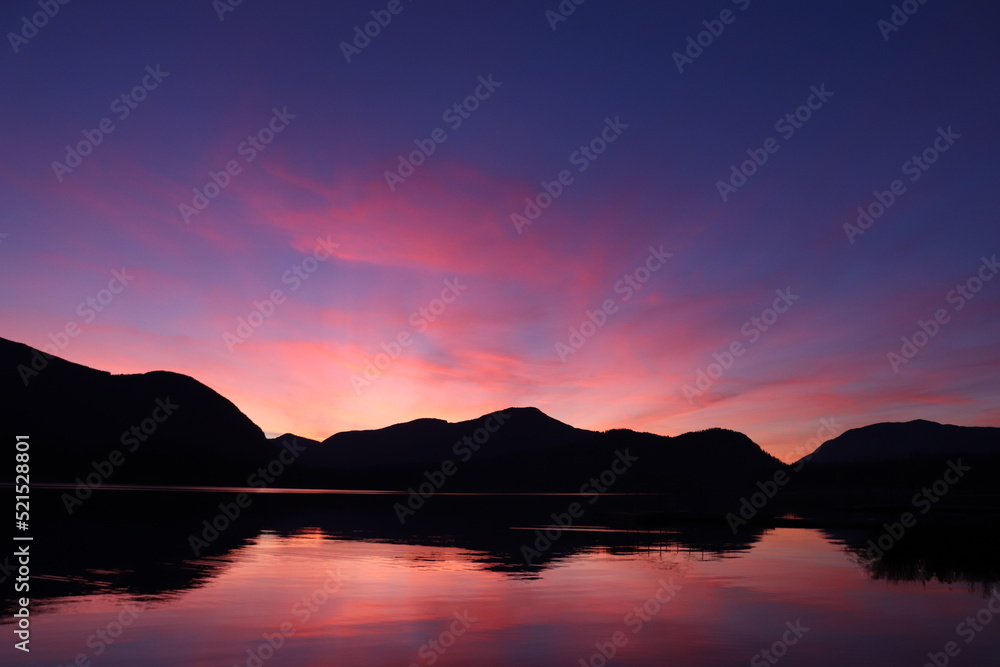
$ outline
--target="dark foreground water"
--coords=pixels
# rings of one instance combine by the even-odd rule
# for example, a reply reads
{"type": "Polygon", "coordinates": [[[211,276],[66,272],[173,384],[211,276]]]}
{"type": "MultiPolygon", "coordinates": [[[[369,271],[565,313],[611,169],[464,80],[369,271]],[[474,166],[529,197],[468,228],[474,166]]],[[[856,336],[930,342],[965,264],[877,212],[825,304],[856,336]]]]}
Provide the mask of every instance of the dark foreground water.
{"type": "Polygon", "coordinates": [[[628,523],[618,512],[643,500],[602,497],[570,531],[550,529],[551,545],[535,534],[578,497],[434,497],[402,525],[392,508],[400,496],[258,495],[217,534],[206,529],[237,494],[104,491],[69,515],[51,492],[32,545],[31,653],[13,650],[11,577],[2,583],[5,603],[0,663],[31,665],[309,665],[392,666],[806,665],[1000,665],[1000,595],[994,595],[995,562],[961,552],[960,541],[917,533],[905,537],[881,558],[859,558],[857,550],[872,534],[865,531],[782,528],[734,534],[725,526],[686,525],[655,531],[605,527],[628,523]]]}

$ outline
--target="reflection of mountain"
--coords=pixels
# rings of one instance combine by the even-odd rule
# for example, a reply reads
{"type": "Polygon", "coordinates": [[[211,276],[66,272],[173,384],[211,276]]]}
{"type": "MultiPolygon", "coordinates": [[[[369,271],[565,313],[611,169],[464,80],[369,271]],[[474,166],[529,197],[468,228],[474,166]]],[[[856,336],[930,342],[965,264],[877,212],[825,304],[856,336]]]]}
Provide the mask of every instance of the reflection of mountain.
{"type": "Polygon", "coordinates": [[[938,526],[932,527],[918,525],[907,532],[904,539],[889,541],[883,537],[887,531],[860,531],[824,530],[831,539],[843,542],[848,553],[871,578],[876,580],[925,582],[935,580],[947,583],[965,583],[987,594],[1000,584],[1000,540],[997,536],[1000,525],[994,519],[975,527],[938,526]],[[882,550],[877,544],[880,537],[889,548],[882,550]]]}
{"type": "MultiPolygon", "coordinates": [[[[105,491],[33,489],[31,521],[68,548],[39,550],[32,558],[32,595],[41,600],[90,591],[113,590],[157,598],[201,585],[231,563],[239,550],[263,534],[289,535],[312,530],[327,538],[457,547],[469,551],[483,568],[529,577],[581,551],[596,548],[618,553],[669,548],[721,555],[748,550],[760,537],[763,524],[792,513],[825,525],[879,526],[915,509],[914,496],[944,477],[952,459],[968,467],[932,505],[930,513],[918,512],[918,525],[881,555],[861,551],[872,535],[856,531],[843,541],[875,578],[987,582],[997,581],[997,529],[1000,429],[951,427],[927,422],[880,424],[848,432],[824,444],[810,460],[786,467],[742,434],[717,428],[670,438],[625,430],[597,432],[574,428],[531,408],[513,408],[462,423],[422,419],[377,430],[340,433],[320,442],[286,436],[271,440],[228,400],[188,376],[165,372],[115,376],[45,355],[26,346],[0,339],[8,431],[32,437],[31,481],[99,484],[246,485],[253,472],[284,460],[270,487],[415,489],[434,496],[422,501],[413,495],[256,494],[237,519],[195,555],[190,540],[220,513],[219,502],[233,503],[234,493],[105,491]],[[738,508],[778,471],[791,480],[756,513],[753,521],[733,532],[722,517],[738,508]],[[574,502],[585,511],[549,545],[538,548],[536,530],[559,523],[574,502]],[[714,520],[664,526],[664,517],[714,520]],[[652,533],[635,530],[638,525],[658,525],[662,530],[652,533]],[[65,500],[72,495],[81,498],[68,514],[65,500]],[[507,492],[547,492],[567,495],[511,495],[507,492]],[[588,530],[593,525],[615,526],[617,530],[588,530]],[[410,502],[420,511],[399,513],[410,502]],[[298,451],[291,463],[281,452],[298,451]],[[488,491],[507,495],[460,495],[488,491]],[[536,549],[527,563],[525,547],[536,549]]],[[[0,580],[9,575],[10,562],[0,559],[0,580]]],[[[14,467],[5,466],[0,481],[9,481],[14,467]]]]}
{"type": "MultiPolygon", "coordinates": [[[[125,593],[151,600],[205,584],[229,563],[223,554],[244,544],[256,534],[257,527],[252,522],[236,523],[218,537],[207,557],[196,559],[188,542],[188,535],[197,528],[202,518],[213,518],[223,494],[202,494],[173,491],[116,492],[97,491],[69,515],[63,503],[61,490],[34,488],[31,494],[31,522],[35,538],[31,548],[31,570],[30,591],[33,604],[60,597],[100,593],[125,593]]],[[[0,555],[0,584],[7,588],[17,564],[13,555],[0,555]]],[[[0,606],[13,606],[13,599],[3,595],[0,606]]]]}
{"type": "MultiPolygon", "coordinates": [[[[737,556],[752,549],[763,536],[763,529],[748,527],[734,535],[727,526],[692,522],[669,525],[654,531],[633,530],[608,518],[627,515],[642,498],[610,495],[589,506],[574,526],[583,530],[559,530],[550,545],[526,562],[524,546],[536,546],[536,531],[555,526],[551,516],[562,512],[580,496],[434,496],[402,525],[392,506],[406,498],[402,495],[255,494],[250,505],[195,556],[189,538],[203,534],[205,521],[211,522],[220,514],[219,503],[234,503],[236,493],[99,490],[69,517],[59,499],[62,491],[37,489],[33,498],[33,519],[68,548],[36,550],[32,558],[32,596],[45,610],[45,601],[64,596],[118,591],[151,601],[205,585],[238,560],[241,551],[264,534],[282,537],[306,533],[329,539],[458,548],[480,567],[518,578],[533,577],[575,555],[596,549],[613,554],[642,554],[654,560],[663,552],[683,552],[699,559],[737,556]],[[590,530],[594,526],[610,526],[612,530],[590,530]]],[[[859,529],[823,530],[830,540],[844,544],[848,557],[859,558],[868,575],[876,579],[961,582],[982,586],[1000,580],[1000,548],[995,525],[990,528],[957,530],[921,529],[875,558],[863,553],[866,542],[879,534],[859,529]]],[[[9,599],[0,600],[0,612],[9,617],[9,599]]],[[[11,563],[0,558],[0,575],[11,563]]]]}
{"type": "MultiPolygon", "coordinates": [[[[481,567],[519,577],[531,576],[584,549],[605,548],[616,553],[665,549],[696,552],[710,556],[746,551],[759,539],[760,531],[749,530],[735,537],[723,526],[691,526],[665,531],[562,531],[550,547],[526,563],[521,546],[535,542],[534,528],[552,524],[551,514],[562,512],[580,496],[436,496],[402,525],[392,507],[406,497],[394,494],[253,494],[251,504],[195,554],[190,537],[204,537],[205,521],[212,523],[221,512],[218,504],[233,504],[235,492],[211,492],[99,490],[69,516],[60,500],[63,490],[35,489],[32,500],[32,520],[49,535],[58,535],[61,548],[38,549],[32,553],[32,597],[41,602],[58,597],[101,592],[122,592],[152,600],[204,585],[235,561],[237,552],[265,533],[286,536],[309,531],[325,538],[460,548],[470,553],[481,567]]],[[[573,526],[591,525],[601,518],[596,512],[626,511],[634,496],[604,497],[579,518],[573,526]]],[[[0,584],[12,560],[0,558],[0,584]]],[[[6,617],[10,600],[1,599],[0,610],[6,617]]]]}

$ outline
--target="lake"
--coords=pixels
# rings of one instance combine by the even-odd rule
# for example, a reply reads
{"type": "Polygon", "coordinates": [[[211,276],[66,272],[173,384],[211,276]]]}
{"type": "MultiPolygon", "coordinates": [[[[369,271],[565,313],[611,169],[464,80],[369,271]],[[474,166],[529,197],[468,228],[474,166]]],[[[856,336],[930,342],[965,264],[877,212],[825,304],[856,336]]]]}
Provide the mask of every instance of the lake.
{"type": "Polygon", "coordinates": [[[558,525],[573,496],[433,496],[401,524],[396,506],[405,496],[374,494],[257,494],[214,533],[205,527],[237,505],[238,490],[213,492],[99,490],[70,516],[59,501],[60,491],[40,492],[46,530],[32,541],[31,653],[12,650],[9,596],[4,618],[3,665],[339,665],[362,666],[569,665],[927,665],[999,665],[1000,659],[1000,593],[996,593],[995,563],[978,563],[974,554],[904,553],[907,537],[876,562],[860,563],[857,550],[872,534],[858,529],[776,528],[734,533],[726,526],[677,525],[649,531],[625,525],[617,513],[628,503],[648,503],[648,499],[601,497],[586,516],[563,528],[558,525]]]}

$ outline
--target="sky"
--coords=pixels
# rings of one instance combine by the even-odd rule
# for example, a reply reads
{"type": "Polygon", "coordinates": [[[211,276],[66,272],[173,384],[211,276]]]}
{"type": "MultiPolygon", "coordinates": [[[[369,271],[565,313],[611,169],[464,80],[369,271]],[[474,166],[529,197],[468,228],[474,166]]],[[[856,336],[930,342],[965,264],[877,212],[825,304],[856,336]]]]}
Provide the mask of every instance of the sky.
{"type": "Polygon", "coordinates": [[[268,433],[317,437],[431,416],[457,422],[510,406],[535,406],[561,421],[589,429],[624,427],[668,435],[714,427],[738,429],[780,459],[795,460],[837,430],[921,418],[966,425],[1000,425],[1000,302],[996,116],[1000,95],[1000,7],[984,1],[802,3],[791,0],[716,0],[701,2],[433,2],[428,0],[308,2],[178,0],[164,2],[14,0],[0,9],[0,138],[0,335],[115,374],[166,369],[191,375],[226,396],[268,433]]]}

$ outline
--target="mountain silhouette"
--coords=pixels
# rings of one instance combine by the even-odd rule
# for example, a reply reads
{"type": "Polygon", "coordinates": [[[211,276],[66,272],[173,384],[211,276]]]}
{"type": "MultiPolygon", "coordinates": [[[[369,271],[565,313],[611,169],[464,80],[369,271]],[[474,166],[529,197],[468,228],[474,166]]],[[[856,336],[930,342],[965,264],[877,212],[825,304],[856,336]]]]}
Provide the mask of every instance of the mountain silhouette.
{"type": "Polygon", "coordinates": [[[759,476],[768,476],[785,465],[765,452],[745,435],[724,429],[713,429],[671,437],[620,429],[603,432],[590,432],[589,436],[578,441],[537,450],[529,456],[513,454],[491,460],[473,461],[467,465],[468,473],[462,481],[456,477],[455,486],[462,489],[514,490],[528,492],[541,489],[570,493],[593,490],[605,486],[610,493],[659,493],[697,497],[707,502],[714,495],[720,501],[741,490],[759,476]],[[624,458],[630,462],[622,472],[624,458]]]}
{"type": "Polygon", "coordinates": [[[72,483],[88,477],[112,484],[247,485],[250,474],[274,461],[283,449],[293,445],[296,458],[270,486],[289,487],[403,489],[421,485],[448,460],[462,473],[446,476],[449,491],[579,492],[584,485],[594,492],[612,476],[611,466],[619,470],[609,491],[687,493],[742,488],[755,476],[783,465],[742,434],[717,428],[673,438],[624,430],[600,433],[570,426],[533,407],[513,407],[454,424],[440,419],[419,419],[378,429],[338,433],[320,442],[287,434],[270,440],[233,403],[189,376],[163,371],[132,375],[115,375],[60,359],[16,342],[0,339],[0,362],[5,370],[1,384],[12,398],[12,428],[48,445],[49,453],[32,469],[34,481],[72,483]],[[634,466],[620,462],[630,459],[641,461],[634,466]],[[112,456],[122,463],[108,466],[112,456]]]}
{"type": "MultiPolygon", "coordinates": [[[[167,371],[128,375],[114,375],[51,356],[26,345],[0,338],[1,387],[9,398],[8,425],[19,434],[29,434],[40,455],[32,462],[32,482],[168,485],[255,486],[253,474],[284,456],[279,476],[267,484],[274,487],[410,490],[431,488],[434,492],[524,492],[658,494],[647,509],[650,513],[715,515],[731,511],[735,503],[758,490],[760,483],[783,471],[795,479],[761,516],[849,504],[861,497],[894,503],[933,480],[949,457],[972,456],[978,467],[956,498],[987,492],[1000,452],[1000,428],[946,426],[929,421],[877,424],[844,432],[792,467],[781,463],[740,432],[717,428],[670,437],[621,429],[599,432],[576,428],[531,407],[514,407],[456,423],[427,417],[378,429],[343,432],[318,441],[287,434],[271,439],[230,401],[191,377],[167,371]]],[[[0,475],[0,481],[12,481],[11,466],[0,475]]]]}
{"type": "Polygon", "coordinates": [[[440,419],[424,418],[379,429],[342,432],[325,439],[320,446],[303,453],[302,462],[311,467],[350,469],[388,464],[433,463],[449,458],[493,458],[572,443],[591,436],[593,432],[575,428],[550,417],[535,407],[509,408],[470,420],[452,423],[440,419]]]}
{"type": "Polygon", "coordinates": [[[982,513],[1000,513],[1000,500],[995,481],[1000,474],[1000,428],[954,426],[923,420],[907,422],[880,423],[850,430],[824,443],[811,455],[804,457],[790,467],[794,472],[783,497],[770,508],[775,511],[787,510],[815,518],[837,516],[839,521],[846,517],[871,519],[882,513],[882,519],[897,519],[902,510],[922,516],[933,509],[933,521],[952,525],[980,520],[982,513]]]}
{"type": "MultiPolygon", "coordinates": [[[[261,429],[226,398],[186,375],[158,370],[142,374],[114,375],[48,355],[26,345],[0,338],[0,387],[7,398],[5,425],[18,434],[31,436],[32,450],[31,482],[73,483],[78,477],[107,483],[186,484],[244,484],[253,464],[271,457],[273,449],[261,429]],[[114,451],[120,454],[109,460],[114,451]]],[[[11,481],[14,467],[6,465],[0,473],[0,480],[11,481]]]]}
{"type": "Polygon", "coordinates": [[[941,424],[923,419],[900,423],[879,423],[850,430],[822,444],[809,457],[809,464],[871,462],[875,461],[904,460],[919,457],[993,453],[1000,451],[1000,427],[970,427],[941,424]]]}

